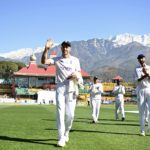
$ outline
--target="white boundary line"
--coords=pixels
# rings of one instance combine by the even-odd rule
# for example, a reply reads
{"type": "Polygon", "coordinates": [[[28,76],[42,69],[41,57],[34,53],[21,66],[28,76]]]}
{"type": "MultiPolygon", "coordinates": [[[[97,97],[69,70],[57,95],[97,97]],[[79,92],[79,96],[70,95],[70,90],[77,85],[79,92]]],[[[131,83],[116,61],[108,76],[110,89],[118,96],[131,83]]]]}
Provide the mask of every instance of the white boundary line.
{"type": "Polygon", "coordinates": [[[131,113],[139,113],[139,111],[126,111],[124,112],[131,113]]]}

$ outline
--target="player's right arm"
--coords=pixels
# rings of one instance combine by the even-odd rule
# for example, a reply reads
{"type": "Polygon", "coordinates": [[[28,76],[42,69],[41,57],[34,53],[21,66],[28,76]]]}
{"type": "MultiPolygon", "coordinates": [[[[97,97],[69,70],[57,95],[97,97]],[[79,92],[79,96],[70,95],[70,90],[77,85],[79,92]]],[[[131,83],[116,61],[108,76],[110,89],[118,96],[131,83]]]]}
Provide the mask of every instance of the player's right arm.
{"type": "Polygon", "coordinates": [[[48,39],[45,45],[45,47],[44,51],[42,55],[41,62],[42,64],[46,64],[49,65],[54,63],[53,59],[48,59],[48,51],[51,47],[52,49],[53,43],[52,39],[48,39]]]}

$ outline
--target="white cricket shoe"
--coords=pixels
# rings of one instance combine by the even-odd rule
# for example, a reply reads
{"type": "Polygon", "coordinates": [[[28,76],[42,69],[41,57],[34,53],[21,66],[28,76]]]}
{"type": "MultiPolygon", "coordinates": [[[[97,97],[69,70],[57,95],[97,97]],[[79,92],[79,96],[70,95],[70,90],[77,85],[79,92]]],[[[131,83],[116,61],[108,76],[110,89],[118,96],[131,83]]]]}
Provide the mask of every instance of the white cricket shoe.
{"type": "Polygon", "coordinates": [[[99,123],[98,119],[95,123],[99,123]]]}
{"type": "Polygon", "coordinates": [[[65,136],[64,139],[65,137],[65,142],[69,142],[69,136],[65,136]]]}
{"type": "Polygon", "coordinates": [[[64,147],[66,144],[64,139],[60,139],[57,144],[57,146],[62,147],[64,147]]]}
{"type": "Polygon", "coordinates": [[[64,135],[65,142],[69,142],[69,130],[67,130],[64,135]]]}
{"type": "Polygon", "coordinates": [[[140,134],[141,136],[145,136],[145,132],[141,132],[140,134]]]}

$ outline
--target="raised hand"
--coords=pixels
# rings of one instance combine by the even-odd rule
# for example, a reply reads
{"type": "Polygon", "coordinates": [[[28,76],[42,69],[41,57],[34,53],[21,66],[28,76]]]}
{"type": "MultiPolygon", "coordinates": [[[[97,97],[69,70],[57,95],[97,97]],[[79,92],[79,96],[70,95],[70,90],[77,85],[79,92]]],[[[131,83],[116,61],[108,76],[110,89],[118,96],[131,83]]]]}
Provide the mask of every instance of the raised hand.
{"type": "Polygon", "coordinates": [[[147,69],[145,68],[142,69],[142,70],[145,75],[149,75],[149,73],[147,69]]]}
{"type": "Polygon", "coordinates": [[[55,45],[53,44],[53,40],[52,39],[48,39],[45,45],[45,48],[49,49],[53,47],[51,46],[55,45]]]}
{"type": "Polygon", "coordinates": [[[145,75],[150,79],[150,70],[149,72],[146,68],[142,67],[144,68],[142,70],[145,75]]]}

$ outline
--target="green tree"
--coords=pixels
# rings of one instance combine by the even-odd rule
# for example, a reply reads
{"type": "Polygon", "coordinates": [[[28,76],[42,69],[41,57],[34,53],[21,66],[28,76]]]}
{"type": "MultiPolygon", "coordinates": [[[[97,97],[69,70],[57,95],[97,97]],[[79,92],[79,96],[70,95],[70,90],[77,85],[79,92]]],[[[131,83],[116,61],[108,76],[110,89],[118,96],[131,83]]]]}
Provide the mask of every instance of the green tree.
{"type": "Polygon", "coordinates": [[[11,78],[14,72],[18,71],[20,69],[26,65],[20,62],[16,62],[6,61],[0,61],[0,78],[6,79],[4,80],[7,81],[11,80],[11,78]]]}

